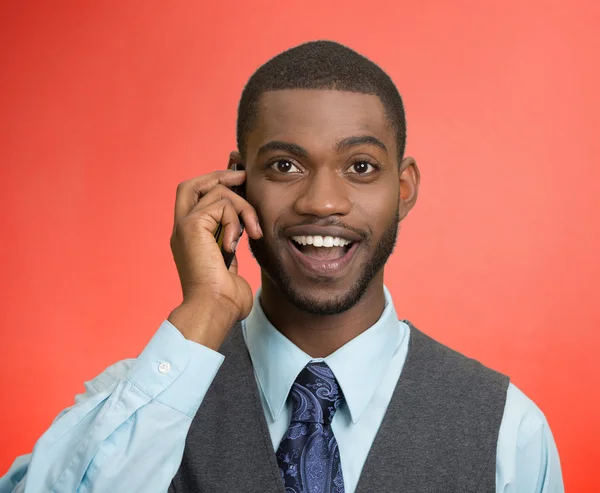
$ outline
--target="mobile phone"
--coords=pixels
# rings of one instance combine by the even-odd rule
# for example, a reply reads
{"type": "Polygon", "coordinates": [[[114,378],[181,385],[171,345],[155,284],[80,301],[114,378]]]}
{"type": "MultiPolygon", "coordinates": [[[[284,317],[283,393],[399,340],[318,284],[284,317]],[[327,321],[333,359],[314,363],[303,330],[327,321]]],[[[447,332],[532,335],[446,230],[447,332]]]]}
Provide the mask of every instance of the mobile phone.
{"type": "MultiPolygon", "coordinates": [[[[214,233],[214,236],[220,248],[227,269],[229,269],[235,254],[225,250],[223,243],[225,229],[220,222],[214,233]]],[[[245,198],[245,183],[241,185],[230,187],[234,192],[243,198],[245,198]]],[[[235,171],[244,170],[244,165],[240,163],[237,163],[231,168],[235,171]]],[[[240,223],[240,234],[238,240],[238,242],[242,235],[244,230],[244,224],[241,216],[239,217],[240,223]]]]}

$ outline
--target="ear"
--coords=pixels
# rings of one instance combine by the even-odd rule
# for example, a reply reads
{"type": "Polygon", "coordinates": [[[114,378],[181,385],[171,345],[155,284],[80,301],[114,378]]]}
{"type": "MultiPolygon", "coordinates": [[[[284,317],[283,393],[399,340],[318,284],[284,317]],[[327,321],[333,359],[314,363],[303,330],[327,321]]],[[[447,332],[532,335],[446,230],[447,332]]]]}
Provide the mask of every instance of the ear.
{"type": "Polygon", "coordinates": [[[229,156],[228,169],[232,169],[234,164],[239,163],[243,164],[242,158],[239,152],[235,151],[232,151],[229,156]]]}
{"type": "Polygon", "coordinates": [[[420,182],[420,173],[415,160],[411,157],[406,157],[401,162],[399,170],[399,184],[400,188],[399,203],[399,210],[400,220],[403,220],[416,203],[420,182]]]}

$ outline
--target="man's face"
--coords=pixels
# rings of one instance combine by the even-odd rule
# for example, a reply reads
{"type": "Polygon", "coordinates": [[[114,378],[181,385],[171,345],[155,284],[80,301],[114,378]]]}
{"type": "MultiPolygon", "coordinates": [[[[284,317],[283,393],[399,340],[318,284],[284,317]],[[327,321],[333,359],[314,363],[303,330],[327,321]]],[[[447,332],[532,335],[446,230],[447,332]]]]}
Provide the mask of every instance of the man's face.
{"type": "Polygon", "coordinates": [[[250,247],[263,272],[263,283],[270,282],[301,310],[322,315],[340,313],[352,307],[360,300],[375,276],[384,274],[382,269],[394,248],[400,217],[400,189],[396,134],[385,114],[378,96],[330,90],[286,90],[267,92],[261,96],[257,121],[246,142],[247,199],[256,208],[265,236],[260,240],[250,240],[250,247]]]}

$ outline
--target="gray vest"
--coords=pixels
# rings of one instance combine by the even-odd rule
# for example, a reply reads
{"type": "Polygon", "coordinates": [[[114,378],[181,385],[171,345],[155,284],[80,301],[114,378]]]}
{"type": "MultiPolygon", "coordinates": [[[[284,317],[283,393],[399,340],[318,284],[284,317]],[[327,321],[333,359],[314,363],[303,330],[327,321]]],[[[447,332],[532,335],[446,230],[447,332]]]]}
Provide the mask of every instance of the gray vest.
{"type": "MultiPolygon", "coordinates": [[[[382,423],[367,458],[355,493],[417,493],[491,493],[495,492],[496,448],[509,379],[435,341],[409,324],[411,329],[407,359],[382,423]]],[[[225,360],[194,418],[188,433],[181,465],[169,488],[169,493],[285,493],[264,413],[250,357],[238,323],[221,350],[225,360]]]]}

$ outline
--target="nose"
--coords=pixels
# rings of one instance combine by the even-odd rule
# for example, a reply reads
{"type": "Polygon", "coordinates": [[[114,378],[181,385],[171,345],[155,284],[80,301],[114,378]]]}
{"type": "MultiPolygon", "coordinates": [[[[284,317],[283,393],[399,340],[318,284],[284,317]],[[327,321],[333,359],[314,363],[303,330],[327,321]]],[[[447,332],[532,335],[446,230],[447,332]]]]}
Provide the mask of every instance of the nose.
{"type": "Polygon", "coordinates": [[[300,215],[311,215],[319,217],[325,217],[335,215],[345,215],[349,213],[351,208],[351,202],[348,195],[348,185],[343,177],[339,176],[337,172],[333,170],[325,168],[313,172],[310,176],[306,178],[301,194],[294,203],[294,211],[300,215]]]}

